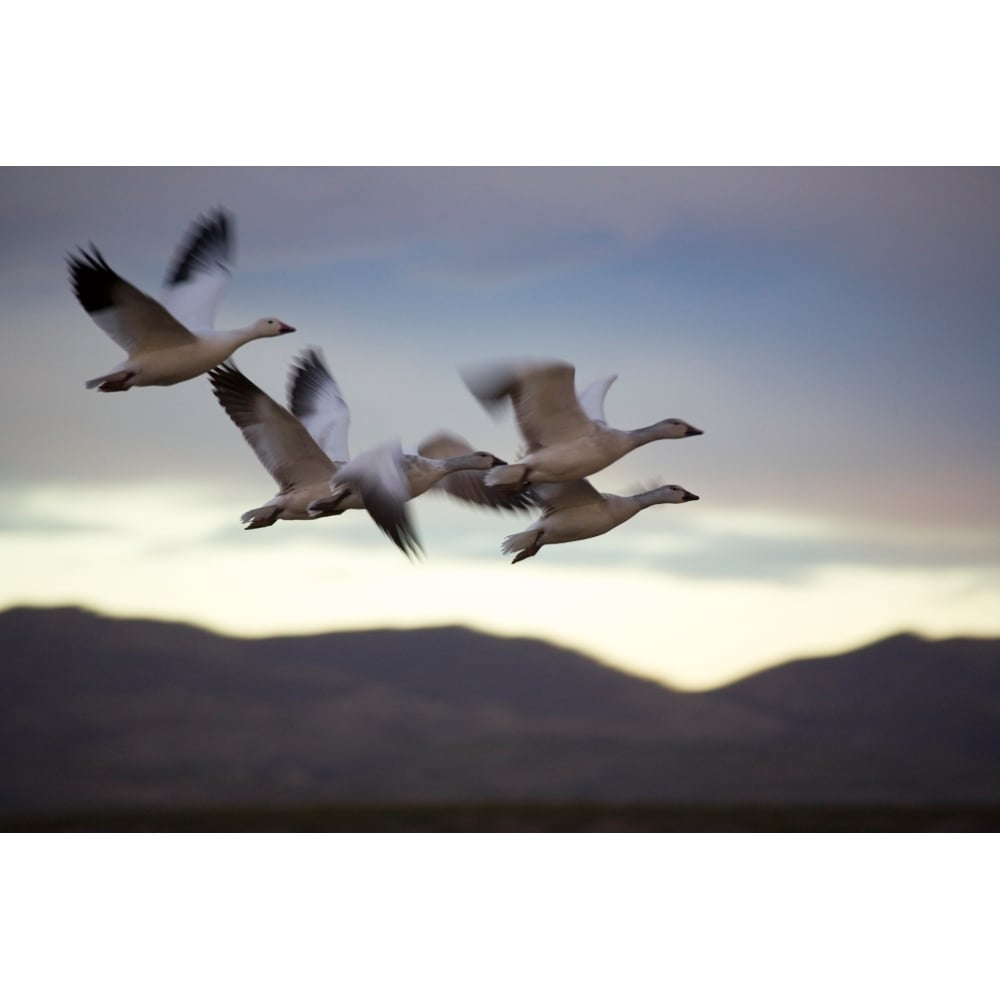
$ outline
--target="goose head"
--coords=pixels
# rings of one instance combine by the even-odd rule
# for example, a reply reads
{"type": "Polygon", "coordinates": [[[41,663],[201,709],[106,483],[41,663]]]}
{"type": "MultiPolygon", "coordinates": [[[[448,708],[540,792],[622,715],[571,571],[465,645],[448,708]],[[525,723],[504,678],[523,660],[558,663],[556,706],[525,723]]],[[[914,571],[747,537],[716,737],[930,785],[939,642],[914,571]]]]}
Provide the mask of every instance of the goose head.
{"type": "Polygon", "coordinates": [[[502,466],[507,464],[506,462],[491,453],[483,451],[476,451],[464,456],[459,456],[454,459],[456,464],[461,463],[462,467],[471,471],[476,471],[480,470],[485,471],[498,466],[502,466]]]}
{"type": "Polygon", "coordinates": [[[683,420],[676,418],[669,418],[658,422],[654,425],[657,435],[665,439],[675,439],[704,434],[704,432],[683,420]]]}
{"type": "Polygon", "coordinates": [[[271,337],[293,332],[295,332],[295,328],[276,318],[270,317],[258,319],[250,329],[255,337],[271,337]]]}
{"type": "Polygon", "coordinates": [[[658,486],[645,494],[651,503],[681,503],[699,500],[699,496],[676,484],[658,486]]]}

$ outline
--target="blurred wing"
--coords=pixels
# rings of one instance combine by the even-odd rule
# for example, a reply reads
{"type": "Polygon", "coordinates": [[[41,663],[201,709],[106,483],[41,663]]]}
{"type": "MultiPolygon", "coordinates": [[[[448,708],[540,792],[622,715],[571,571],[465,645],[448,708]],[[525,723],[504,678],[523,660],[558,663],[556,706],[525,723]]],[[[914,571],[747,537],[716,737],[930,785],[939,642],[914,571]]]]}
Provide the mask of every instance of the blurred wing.
{"type": "Polygon", "coordinates": [[[141,352],[178,347],[196,342],[195,336],[175,319],[164,307],[113,271],[96,248],[92,244],[89,252],[78,250],[77,255],[69,255],[67,260],[71,284],[76,298],[95,323],[131,356],[141,352]]]}
{"type": "Polygon", "coordinates": [[[289,409],[303,424],[328,457],[335,462],[347,462],[349,458],[348,439],[350,412],[336,382],[328,370],[318,349],[309,348],[296,360],[290,370],[288,392],[289,409]]]}
{"type": "Polygon", "coordinates": [[[601,494],[585,479],[560,482],[549,482],[532,484],[530,492],[547,512],[591,504],[602,500],[601,494]]]}
{"type": "Polygon", "coordinates": [[[411,558],[420,552],[422,547],[409,519],[406,503],[410,496],[410,488],[404,469],[404,458],[400,443],[397,441],[369,449],[336,471],[331,484],[331,491],[336,494],[338,487],[361,491],[365,507],[373,520],[404,554],[411,558]]]}
{"type": "Polygon", "coordinates": [[[197,218],[179,246],[166,275],[163,303],[170,313],[191,330],[209,332],[214,331],[217,309],[229,283],[232,258],[232,221],[230,216],[221,209],[197,218]]]}
{"type": "Polygon", "coordinates": [[[426,438],[418,445],[417,453],[424,457],[434,459],[446,459],[468,454],[474,450],[473,446],[465,439],[449,432],[441,431],[426,438]]]}
{"type": "Polygon", "coordinates": [[[561,361],[531,361],[494,364],[464,371],[463,377],[473,394],[489,409],[495,409],[506,396],[511,400],[522,437],[531,449],[572,440],[588,432],[593,424],[581,407],[575,392],[573,366],[561,361]]]}
{"type": "Polygon", "coordinates": [[[221,405],[242,433],[262,464],[284,491],[300,484],[327,481],[334,472],[333,464],[316,443],[301,422],[248,379],[230,362],[210,370],[209,377],[213,391],[221,405]]]}
{"type": "Polygon", "coordinates": [[[579,394],[580,407],[589,419],[606,425],[606,420],[604,414],[604,402],[608,390],[617,378],[616,374],[592,382],[579,394]]]}
{"type": "MultiPolygon", "coordinates": [[[[488,486],[484,482],[485,473],[481,471],[468,470],[449,473],[436,483],[434,487],[461,501],[500,510],[530,510],[534,505],[529,496],[522,493],[513,493],[488,486]]],[[[444,431],[426,438],[417,448],[418,455],[434,459],[446,459],[468,454],[474,450],[471,443],[460,437],[444,431]]]]}

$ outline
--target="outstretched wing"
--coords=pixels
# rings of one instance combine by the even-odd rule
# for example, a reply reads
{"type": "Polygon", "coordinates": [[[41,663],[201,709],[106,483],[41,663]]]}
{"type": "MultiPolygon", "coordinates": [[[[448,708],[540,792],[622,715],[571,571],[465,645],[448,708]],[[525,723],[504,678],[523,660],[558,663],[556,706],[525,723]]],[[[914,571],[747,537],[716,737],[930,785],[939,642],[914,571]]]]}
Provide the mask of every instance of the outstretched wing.
{"type": "Polygon", "coordinates": [[[335,380],[329,372],[318,349],[310,348],[294,361],[289,373],[288,398],[289,409],[299,419],[326,454],[335,462],[345,462],[349,460],[348,438],[350,411],[335,380]]]}
{"type": "Polygon", "coordinates": [[[71,284],[76,298],[95,323],[131,356],[142,352],[193,344],[197,338],[159,303],[113,271],[92,243],[88,252],[78,248],[76,255],[68,255],[67,262],[71,284]]]}
{"type": "Polygon", "coordinates": [[[596,422],[607,425],[604,413],[604,402],[608,390],[617,378],[617,373],[594,381],[587,386],[579,395],[580,406],[588,418],[596,422]]]}
{"type": "Polygon", "coordinates": [[[602,496],[585,478],[560,482],[548,482],[532,484],[530,492],[546,512],[587,505],[601,500],[602,496]]]}
{"type": "Polygon", "coordinates": [[[521,434],[530,449],[561,443],[581,436],[591,430],[592,422],[582,408],[575,392],[573,366],[563,361],[532,360],[528,361],[497,363],[467,369],[461,373],[471,392],[489,409],[496,409],[505,397],[511,399],[521,434]]]}
{"type": "Polygon", "coordinates": [[[299,420],[282,407],[246,377],[230,362],[212,369],[208,374],[215,396],[246,439],[262,464],[284,492],[299,484],[326,482],[334,472],[334,466],[299,420]]]}
{"type": "Polygon", "coordinates": [[[220,208],[197,218],[180,244],[167,271],[163,303],[170,313],[191,330],[202,332],[214,331],[216,312],[230,280],[233,257],[233,222],[231,216],[220,208]]]}

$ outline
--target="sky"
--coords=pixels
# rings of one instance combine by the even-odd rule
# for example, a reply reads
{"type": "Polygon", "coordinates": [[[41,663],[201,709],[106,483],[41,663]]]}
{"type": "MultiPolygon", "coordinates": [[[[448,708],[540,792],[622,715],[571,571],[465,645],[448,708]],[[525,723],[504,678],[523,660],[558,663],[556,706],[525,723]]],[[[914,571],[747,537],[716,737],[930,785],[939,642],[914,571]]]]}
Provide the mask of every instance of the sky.
{"type": "Polygon", "coordinates": [[[4,168],[0,173],[0,294],[4,303],[0,507],[0,606],[80,604],[106,613],[183,620],[238,635],[453,624],[549,640],[683,689],[706,689],[793,657],[839,651],[906,629],[930,636],[1000,635],[1000,395],[1000,171],[989,168],[4,168]],[[678,416],[704,430],[704,436],[649,444],[592,478],[600,490],[623,493],[661,482],[678,483],[703,498],[697,503],[651,508],[606,536],[543,550],[515,567],[499,552],[502,538],[526,526],[531,515],[494,514],[428,495],[412,503],[426,558],[410,563],[362,513],[244,533],[238,516],[272,496],[272,482],[202,379],[102,396],[82,386],[117,363],[121,352],[79,307],[66,281],[65,254],[92,241],[122,276],[155,294],[176,245],[198,213],[224,205],[236,218],[237,264],[217,325],[232,328],[271,314],[296,327],[296,334],[245,345],[234,358],[248,377],[283,402],[288,365],[307,345],[320,347],[352,410],[352,451],[398,436],[409,451],[435,430],[448,429],[509,460],[520,446],[510,414],[494,419],[470,395],[457,372],[465,364],[517,356],[559,357],[576,365],[578,385],[616,372],[605,408],[610,424],[627,429],[678,416]]]}

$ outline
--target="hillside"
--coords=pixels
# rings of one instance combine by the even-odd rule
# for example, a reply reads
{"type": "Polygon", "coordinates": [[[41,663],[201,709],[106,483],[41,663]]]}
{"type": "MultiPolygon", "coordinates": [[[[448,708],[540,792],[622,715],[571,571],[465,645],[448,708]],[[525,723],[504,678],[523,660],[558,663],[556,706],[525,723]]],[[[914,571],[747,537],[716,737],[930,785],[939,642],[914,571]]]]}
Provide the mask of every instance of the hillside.
{"type": "Polygon", "coordinates": [[[0,811],[8,816],[78,810],[315,804],[334,802],[533,801],[998,803],[1000,794],[1000,640],[927,641],[903,635],[840,656],[785,664],[713,692],[680,693],[536,640],[495,638],[459,628],[361,632],[256,640],[230,639],[184,625],[104,618],[76,609],[16,609],[0,615],[0,748],[7,763],[0,781],[0,811]]]}

